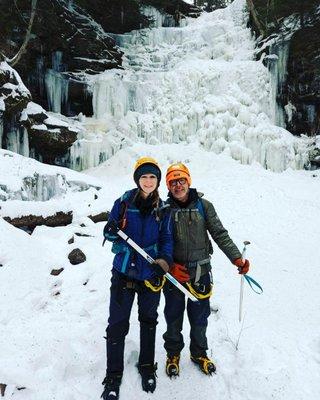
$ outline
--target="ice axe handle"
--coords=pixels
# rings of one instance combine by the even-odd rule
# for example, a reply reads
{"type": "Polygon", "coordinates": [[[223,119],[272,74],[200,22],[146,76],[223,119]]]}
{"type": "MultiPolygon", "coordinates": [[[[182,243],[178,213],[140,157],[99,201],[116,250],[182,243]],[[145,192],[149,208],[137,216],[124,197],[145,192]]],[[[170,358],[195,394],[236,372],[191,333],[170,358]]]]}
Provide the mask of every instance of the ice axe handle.
{"type": "MultiPolygon", "coordinates": [[[[243,303],[244,285],[244,276],[242,273],[241,277],[240,286],[239,306],[239,321],[240,323],[242,319],[243,303]]],[[[244,241],[244,247],[242,252],[241,257],[243,261],[245,260],[246,252],[246,246],[251,243],[248,241],[244,241]]]]}

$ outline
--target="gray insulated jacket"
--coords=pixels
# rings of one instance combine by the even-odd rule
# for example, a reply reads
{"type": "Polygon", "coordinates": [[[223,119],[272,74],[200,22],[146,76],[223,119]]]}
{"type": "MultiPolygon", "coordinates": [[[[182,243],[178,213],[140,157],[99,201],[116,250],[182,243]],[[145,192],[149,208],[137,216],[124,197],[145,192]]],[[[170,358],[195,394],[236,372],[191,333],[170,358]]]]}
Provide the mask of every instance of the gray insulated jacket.
{"type": "Polygon", "coordinates": [[[167,202],[171,207],[174,226],[174,251],[173,255],[174,261],[185,265],[190,268],[197,262],[208,259],[213,252],[212,245],[209,238],[208,231],[212,238],[232,263],[236,259],[241,257],[241,253],[230,237],[227,230],[223,226],[218,216],[212,203],[202,197],[203,193],[196,193],[199,195],[194,197],[195,189],[189,189],[192,190],[194,199],[188,204],[186,208],[181,208],[170,196],[167,202]],[[203,205],[198,205],[200,201],[203,205]]]}

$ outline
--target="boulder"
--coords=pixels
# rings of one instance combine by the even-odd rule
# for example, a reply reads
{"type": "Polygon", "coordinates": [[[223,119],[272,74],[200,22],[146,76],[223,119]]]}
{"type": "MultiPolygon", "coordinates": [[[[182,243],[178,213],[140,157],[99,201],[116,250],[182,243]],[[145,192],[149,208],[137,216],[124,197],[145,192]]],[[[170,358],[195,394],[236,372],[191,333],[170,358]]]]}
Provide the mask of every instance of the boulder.
{"type": "Polygon", "coordinates": [[[76,248],[69,253],[68,258],[70,262],[72,265],[76,265],[82,263],[86,261],[86,257],[84,253],[83,253],[81,249],[77,248],[76,248]]]}
{"type": "Polygon", "coordinates": [[[54,276],[58,276],[62,271],[63,273],[64,268],[59,268],[61,269],[52,269],[51,273],[50,274],[54,276]]]}

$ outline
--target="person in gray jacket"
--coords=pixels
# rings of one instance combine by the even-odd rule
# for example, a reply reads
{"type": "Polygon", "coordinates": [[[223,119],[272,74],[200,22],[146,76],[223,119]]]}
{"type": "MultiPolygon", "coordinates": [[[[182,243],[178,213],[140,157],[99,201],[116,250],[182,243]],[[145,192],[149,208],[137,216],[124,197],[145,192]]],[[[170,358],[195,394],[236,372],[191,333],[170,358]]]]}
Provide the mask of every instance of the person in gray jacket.
{"type": "MultiPolygon", "coordinates": [[[[249,261],[241,259],[241,253],[230,237],[219,219],[212,203],[202,197],[204,195],[191,188],[191,177],[188,169],[183,163],[176,163],[169,166],[166,176],[166,181],[169,193],[167,202],[170,206],[174,224],[174,248],[173,255],[174,263],[169,272],[181,283],[184,284],[193,295],[198,298],[198,302],[187,301],[187,313],[190,325],[190,358],[200,369],[205,374],[210,375],[215,372],[216,367],[213,361],[208,358],[207,353],[208,347],[206,333],[210,311],[209,299],[212,292],[212,280],[210,258],[213,251],[208,232],[219,247],[229,259],[238,268],[239,274],[246,274],[249,269],[249,261]]],[[[165,306],[164,313],[167,325],[167,330],[163,335],[165,348],[167,352],[166,372],[169,377],[178,376],[180,371],[179,363],[180,359],[180,354],[184,346],[182,331],[185,306],[185,295],[168,281],[164,285],[165,306]]]]}

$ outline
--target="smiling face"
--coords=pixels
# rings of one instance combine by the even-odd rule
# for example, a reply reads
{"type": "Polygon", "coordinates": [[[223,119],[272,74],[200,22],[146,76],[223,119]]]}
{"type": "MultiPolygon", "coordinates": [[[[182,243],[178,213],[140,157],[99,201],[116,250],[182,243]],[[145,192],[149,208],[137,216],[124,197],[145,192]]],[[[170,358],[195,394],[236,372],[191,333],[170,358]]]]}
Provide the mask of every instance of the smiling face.
{"type": "Polygon", "coordinates": [[[181,202],[184,202],[188,200],[189,185],[186,178],[180,178],[179,179],[173,180],[169,182],[169,189],[171,193],[175,199],[181,202]]]}
{"type": "Polygon", "coordinates": [[[156,175],[152,174],[145,174],[141,176],[139,180],[139,187],[141,188],[143,197],[146,197],[156,189],[158,181],[156,175]]]}

